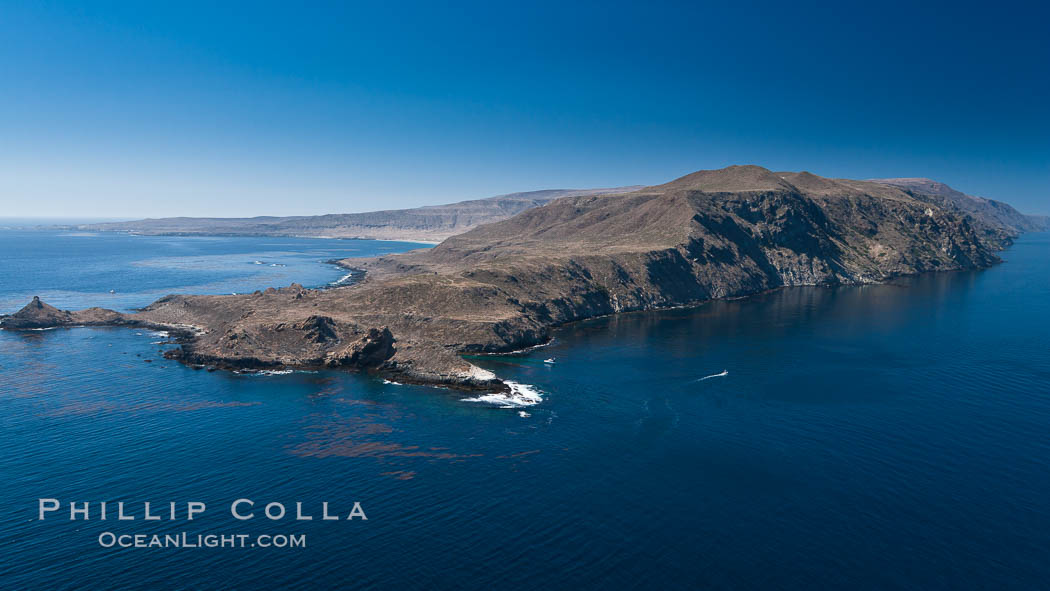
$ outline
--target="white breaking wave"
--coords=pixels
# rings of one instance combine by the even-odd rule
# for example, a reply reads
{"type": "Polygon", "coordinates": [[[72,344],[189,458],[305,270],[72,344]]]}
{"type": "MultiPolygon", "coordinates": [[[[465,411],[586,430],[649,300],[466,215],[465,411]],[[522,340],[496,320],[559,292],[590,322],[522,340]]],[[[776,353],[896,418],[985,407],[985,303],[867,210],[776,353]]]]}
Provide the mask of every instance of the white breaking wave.
{"type": "Polygon", "coordinates": [[[698,379],[694,381],[703,381],[712,378],[719,377],[723,377],[728,375],[728,370],[723,370],[723,372],[706,376],[698,379]]]}
{"type": "Polygon", "coordinates": [[[268,370],[246,369],[233,370],[235,374],[247,376],[252,376],[256,377],[261,376],[265,376],[288,375],[293,373],[297,370],[286,369],[278,370],[268,370]]]}
{"type": "Polygon", "coordinates": [[[399,385],[397,386],[403,385],[403,384],[393,381],[385,379],[384,378],[383,383],[389,385],[399,385]]]}
{"type": "Polygon", "coordinates": [[[509,381],[503,381],[512,390],[508,393],[494,393],[486,394],[473,398],[464,398],[463,401],[485,403],[495,405],[501,408],[511,409],[532,406],[542,402],[542,395],[534,386],[509,381]]]}
{"type": "Polygon", "coordinates": [[[351,271],[339,279],[330,283],[330,285],[339,285],[344,283],[348,281],[352,278],[353,274],[351,271]]]}

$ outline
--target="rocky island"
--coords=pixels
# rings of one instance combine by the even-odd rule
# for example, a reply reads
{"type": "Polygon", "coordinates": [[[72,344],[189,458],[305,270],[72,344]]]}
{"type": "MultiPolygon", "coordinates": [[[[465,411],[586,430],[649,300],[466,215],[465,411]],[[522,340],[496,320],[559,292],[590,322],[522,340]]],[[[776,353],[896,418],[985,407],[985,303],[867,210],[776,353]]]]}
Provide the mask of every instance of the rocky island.
{"type": "Polygon", "coordinates": [[[185,363],[239,369],[332,367],[374,372],[398,381],[503,392],[510,386],[460,357],[464,354],[511,352],[547,342],[553,327],[573,321],[622,312],[695,305],[711,299],[742,296],[785,286],[863,284],[922,272],[982,268],[1000,262],[996,253],[1037,222],[998,202],[960,204],[956,195],[937,194],[907,179],[868,181],[823,178],[806,172],[773,172],[757,166],[737,166],[697,172],[670,182],[629,192],[567,196],[449,238],[435,248],[370,259],[346,259],[338,264],[364,273],[364,279],[350,286],[320,290],[293,286],[241,295],[217,296],[172,295],[128,315],[98,308],[72,312],[58,310],[37,299],[0,323],[5,330],[80,325],[130,325],[172,330],[182,346],[169,354],[185,363]]]}

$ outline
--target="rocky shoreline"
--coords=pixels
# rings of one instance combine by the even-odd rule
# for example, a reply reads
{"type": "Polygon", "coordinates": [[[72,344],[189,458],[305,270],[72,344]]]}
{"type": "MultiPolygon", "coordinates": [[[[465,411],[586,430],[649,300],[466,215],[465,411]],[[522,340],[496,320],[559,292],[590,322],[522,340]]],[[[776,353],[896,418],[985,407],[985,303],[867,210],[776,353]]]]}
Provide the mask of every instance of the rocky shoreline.
{"type": "Polygon", "coordinates": [[[904,275],[936,271],[982,268],[1000,262],[995,252],[1009,244],[1016,231],[900,188],[870,182],[823,178],[807,173],[776,173],[748,165],[695,173],[669,183],[624,194],[568,197],[448,239],[435,248],[370,259],[346,259],[337,264],[365,274],[350,285],[311,290],[298,285],[228,296],[167,296],[132,314],[96,308],[78,311],[60,311],[36,298],[22,310],[0,319],[0,328],[18,330],[71,326],[128,326],[170,331],[180,346],[166,355],[183,363],[237,370],[334,368],[371,373],[394,381],[490,392],[509,392],[511,388],[498,377],[469,363],[462,354],[506,353],[544,344],[555,326],[608,314],[696,305],[714,299],[740,297],[786,286],[878,283],[904,275]]]}

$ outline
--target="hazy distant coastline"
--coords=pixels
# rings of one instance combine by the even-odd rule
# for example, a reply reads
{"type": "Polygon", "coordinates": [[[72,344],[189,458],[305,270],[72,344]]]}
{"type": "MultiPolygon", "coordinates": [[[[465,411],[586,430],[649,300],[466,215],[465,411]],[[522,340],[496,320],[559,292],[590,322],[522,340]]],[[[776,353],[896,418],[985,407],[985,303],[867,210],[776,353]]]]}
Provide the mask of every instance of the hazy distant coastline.
{"type": "Polygon", "coordinates": [[[39,228],[53,230],[57,228],[67,228],[74,229],[82,225],[94,225],[99,224],[122,223],[134,221],[134,219],[125,217],[121,218],[53,217],[0,217],[0,229],[7,230],[13,230],[18,229],[23,230],[39,228]]]}
{"type": "MultiPolygon", "coordinates": [[[[0,228],[30,228],[35,226],[85,231],[118,232],[147,235],[191,236],[195,235],[359,239],[399,241],[437,244],[449,237],[464,233],[483,224],[498,222],[560,198],[625,193],[637,190],[642,186],[626,186],[613,188],[539,190],[501,195],[483,199],[406,209],[344,214],[330,214],[310,216],[263,216],[239,218],[179,217],[139,219],[110,219],[106,220],[29,218],[0,219],[0,228]]],[[[993,226],[1015,233],[1037,231],[1050,227],[1048,216],[1022,214],[1006,203],[966,194],[947,185],[927,178],[883,178],[868,181],[898,188],[938,205],[950,207],[993,226]]]]}
{"type": "Polygon", "coordinates": [[[524,211],[563,197],[629,192],[641,186],[611,188],[543,190],[509,194],[449,204],[398,210],[387,210],[361,213],[279,217],[267,216],[244,218],[213,218],[179,217],[71,225],[70,229],[97,231],[113,231],[155,235],[279,236],[311,238],[350,238],[417,242],[437,244],[448,237],[468,231],[482,224],[502,221],[524,211]]]}

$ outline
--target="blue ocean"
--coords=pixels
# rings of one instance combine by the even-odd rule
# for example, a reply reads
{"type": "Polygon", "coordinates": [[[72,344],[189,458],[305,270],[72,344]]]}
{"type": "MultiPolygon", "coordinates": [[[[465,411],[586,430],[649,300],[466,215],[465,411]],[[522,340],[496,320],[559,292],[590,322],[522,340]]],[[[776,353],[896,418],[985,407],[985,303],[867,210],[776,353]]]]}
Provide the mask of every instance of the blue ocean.
{"type": "MultiPolygon", "coordinates": [[[[525,354],[471,359],[501,377],[530,386],[542,400],[518,407],[445,389],[399,385],[363,375],[340,372],[244,374],[194,369],[164,358],[165,335],[144,330],[84,328],[0,333],[0,548],[0,589],[824,589],[1036,589],[1050,582],[1050,234],[1032,234],[1003,253],[1005,263],[984,271],[931,274],[878,286],[784,289],[742,300],[713,302],[695,309],[629,314],[559,328],[554,344],[525,354]],[[305,547],[105,547],[99,540],[111,535],[304,535],[305,547]],[[229,505],[239,498],[253,502],[253,519],[232,519],[229,505]],[[323,503],[344,518],[358,502],[368,519],[322,520],[323,503]],[[91,502],[89,519],[70,520],[68,502],[91,502]],[[38,520],[40,498],[59,499],[62,509],[38,520]],[[206,503],[207,511],[190,522],[183,518],[187,501],[206,503]],[[289,514],[270,521],[262,508],[280,502],[289,514]],[[114,519],[115,502],[125,502],[134,522],[114,519]],[[145,521],[142,503],[152,502],[164,519],[145,521]],[[100,501],[109,501],[110,517],[100,520],[100,501]],[[176,503],[179,519],[167,520],[169,503],[176,503]],[[297,503],[312,520],[294,520],[297,503]]],[[[0,313],[14,312],[36,295],[59,307],[134,309],[169,293],[232,293],[297,283],[318,288],[345,280],[345,272],[324,261],[420,248],[410,243],[250,237],[157,237],[11,229],[0,231],[0,313]]]]}

